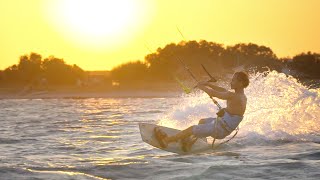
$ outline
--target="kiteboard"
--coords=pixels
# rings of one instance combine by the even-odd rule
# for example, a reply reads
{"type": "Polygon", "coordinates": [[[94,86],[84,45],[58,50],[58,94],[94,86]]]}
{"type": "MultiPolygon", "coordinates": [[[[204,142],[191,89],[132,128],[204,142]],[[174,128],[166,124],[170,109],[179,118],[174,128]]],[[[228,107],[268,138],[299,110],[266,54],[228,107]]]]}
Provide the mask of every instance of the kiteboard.
{"type": "Polygon", "coordinates": [[[170,152],[178,154],[189,154],[198,153],[211,149],[211,145],[209,144],[208,143],[206,138],[200,138],[194,139],[191,147],[187,150],[182,147],[182,143],[179,141],[180,142],[175,142],[169,143],[167,147],[164,148],[160,146],[160,144],[156,138],[154,131],[154,128],[158,127],[161,131],[165,133],[169,136],[175,135],[176,133],[180,132],[180,130],[162,126],[160,126],[153,124],[143,123],[139,123],[139,127],[142,140],[147,143],[154,147],[170,152]]]}

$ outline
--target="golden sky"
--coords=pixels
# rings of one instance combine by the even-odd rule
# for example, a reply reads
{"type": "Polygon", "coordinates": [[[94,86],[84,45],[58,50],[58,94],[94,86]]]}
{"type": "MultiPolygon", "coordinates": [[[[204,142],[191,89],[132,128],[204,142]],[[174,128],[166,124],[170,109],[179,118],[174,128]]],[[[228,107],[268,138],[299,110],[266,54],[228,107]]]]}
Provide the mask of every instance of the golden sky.
{"type": "Polygon", "coordinates": [[[143,60],[144,56],[149,53],[147,46],[153,51],[171,42],[178,42],[183,39],[177,30],[177,26],[188,40],[206,40],[231,45],[241,42],[246,43],[250,42],[271,47],[278,57],[290,56],[307,51],[320,52],[320,0],[190,0],[0,0],[0,70],[18,62],[19,56],[33,52],[39,53],[45,57],[52,55],[63,59],[69,64],[76,64],[86,70],[109,70],[113,67],[122,63],[133,60],[143,60]]]}

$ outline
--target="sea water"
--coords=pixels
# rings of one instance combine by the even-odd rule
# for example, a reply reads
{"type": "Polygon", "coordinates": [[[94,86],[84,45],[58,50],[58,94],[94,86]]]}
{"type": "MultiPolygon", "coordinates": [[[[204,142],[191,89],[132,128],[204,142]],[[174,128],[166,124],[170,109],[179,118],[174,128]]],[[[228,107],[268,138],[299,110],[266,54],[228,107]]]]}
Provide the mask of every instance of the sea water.
{"type": "MultiPolygon", "coordinates": [[[[154,123],[179,129],[184,129],[191,125],[197,124],[198,120],[205,117],[214,117],[217,109],[206,94],[200,92],[169,98],[119,98],[57,99],[14,99],[0,100],[0,179],[246,179],[250,178],[261,179],[319,179],[320,175],[320,89],[310,89],[304,86],[292,77],[272,71],[265,73],[251,75],[251,83],[245,91],[248,98],[248,104],[244,119],[240,124],[240,130],[237,136],[228,143],[215,148],[211,151],[192,155],[179,155],[159,150],[143,142],[139,134],[138,123],[154,123]]],[[[224,106],[224,101],[218,101],[224,106]]]]}

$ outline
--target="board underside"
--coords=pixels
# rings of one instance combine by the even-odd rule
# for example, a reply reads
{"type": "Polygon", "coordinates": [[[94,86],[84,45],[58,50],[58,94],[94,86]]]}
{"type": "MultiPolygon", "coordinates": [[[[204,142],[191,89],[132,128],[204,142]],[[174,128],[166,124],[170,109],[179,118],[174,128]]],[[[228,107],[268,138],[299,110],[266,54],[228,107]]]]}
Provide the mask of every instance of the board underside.
{"type": "Polygon", "coordinates": [[[139,122],[139,127],[142,140],[147,143],[157,148],[161,149],[165,151],[171,152],[179,154],[189,154],[202,152],[210,149],[211,147],[207,142],[207,138],[200,138],[193,144],[191,149],[187,152],[185,152],[182,150],[180,142],[175,142],[171,143],[165,148],[161,148],[158,142],[155,137],[154,132],[154,127],[158,127],[169,136],[175,135],[177,133],[181,131],[176,129],[155,125],[156,124],[140,123],[139,122]]]}

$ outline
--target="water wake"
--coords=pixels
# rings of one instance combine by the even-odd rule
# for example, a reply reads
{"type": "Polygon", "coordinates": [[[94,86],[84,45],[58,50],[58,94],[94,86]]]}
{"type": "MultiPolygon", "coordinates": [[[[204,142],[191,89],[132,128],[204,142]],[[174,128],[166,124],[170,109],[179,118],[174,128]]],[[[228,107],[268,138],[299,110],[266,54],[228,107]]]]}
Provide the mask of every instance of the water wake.
{"type": "MultiPolygon", "coordinates": [[[[243,120],[240,125],[240,136],[244,136],[246,140],[260,139],[275,141],[305,141],[320,142],[320,89],[310,89],[304,86],[293,77],[273,71],[262,73],[257,73],[250,76],[250,86],[245,90],[248,100],[247,109],[243,120]]],[[[182,95],[179,103],[175,106],[165,116],[160,118],[159,125],[182,129],[195,124],[202,118],[209,117],[215,117],[217,109],[205,93],[200,92],[196,92],[190,95],[182,95]]],[[[224,101],[219,101],[220,104],[225,105],[224,101]]]]}

